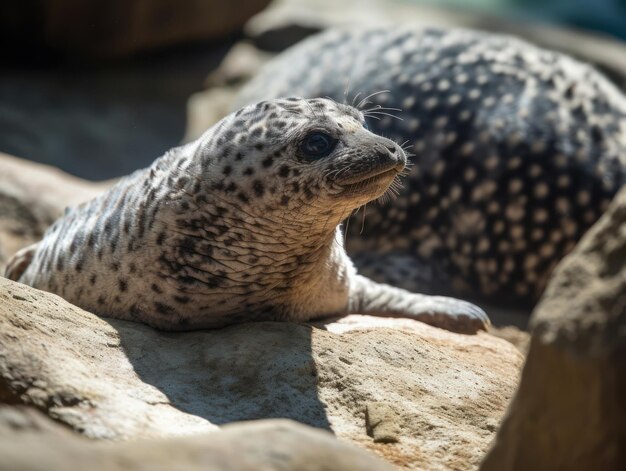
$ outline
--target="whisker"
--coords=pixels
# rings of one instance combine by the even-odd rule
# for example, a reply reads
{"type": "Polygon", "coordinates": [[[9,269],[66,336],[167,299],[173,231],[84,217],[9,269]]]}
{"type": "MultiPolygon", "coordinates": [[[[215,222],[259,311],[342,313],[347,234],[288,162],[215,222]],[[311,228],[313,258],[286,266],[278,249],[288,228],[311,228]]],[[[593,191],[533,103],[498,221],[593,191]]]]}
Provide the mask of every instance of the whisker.
{"type": "Polygon", "coordinates": [[[384,107],[378,104],[373,107],[362,111],[365,112],[374,111],[378,110],[389,111],[396,111],[401,112],[404,110],[400,108],[386,107],[384,107]]]}
{"type": "Polygon", "coordinates": [[[356,107],[357,109],[361,109],[362,104],[370,98],[371,98],[380,94],[385,93],[390,93],[390,90],[382,90],[375,92],[367,96],[358,103],[356,107]]]}
{"type": "Polygon", "coordinates": [[[396,116],[392,114],[380,111],[374,111],[372,112],[364,113],[365,116],[372,116],[373,114],[389,116],[389,117],[397,119],[401,121],[403,121],[403,118],[396,116]]]}
{"type": "Polygon", "coordinates": [[[364,230],[365,220],[367,207],[367,203],[366,202],[363,206],[364,212],[363,210],[363,215],[361,228],[359,234],[362,235],[364,230]]]}

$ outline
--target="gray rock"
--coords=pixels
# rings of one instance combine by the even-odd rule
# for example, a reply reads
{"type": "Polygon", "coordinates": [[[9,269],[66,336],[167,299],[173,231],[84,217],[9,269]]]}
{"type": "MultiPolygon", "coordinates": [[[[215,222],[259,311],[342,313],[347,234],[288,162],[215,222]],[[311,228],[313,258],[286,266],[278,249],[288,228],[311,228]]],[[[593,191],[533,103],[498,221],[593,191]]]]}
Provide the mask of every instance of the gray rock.
{"type": "Polygon", "coordinates": [[[559,265],[531,320],[533,331],[528,358],[522,374],[521,383],[492,448],[481,467],[483,471],[578,469],[583,470],[623,470],[626,459],[626,191],[624,188],[616,197],[608,211],[585,236],[574,251],[559,265]]]}
{"type": "Polygon", "coordinates": [[[112,444],[93,442],[71,433],[31,410],[4,406],[0,408],[0,470],[13,471],[59,471],[88,469],[96,471],[174,469],[217,471],[255,471],[260,469],[282,471],[323,471],[327,470],[348,471],[392,471],[392,466],[366,452],[335,438],[329,433],[284,420],[269,420],[227,425],[221,432],[182,438],[146,440],[112,444]]]}
{"type": "Polygon", "coordinates": [[[76,431],[91,438],[126,439],[166,437],[209,431],[236,421],[271,418],[285,418],[332,431],[339,438],[370,449],[398,466],[413,469],[475,469],[492,439],[500,419],[515,388],[523,356],[510,344],[485,333],[465,337],[405,319],[383,319],[355,316],[317,326],[285,323],[252,323],[211,331],[169,333],[156,331],[144,325],[101,318],[73,306],[58,297],[0,278],[0,402],[33,406],[76,431]],[[377,443],[367,434],[366,407],[374,402],[393,405],[395,443],[377,443]]]}

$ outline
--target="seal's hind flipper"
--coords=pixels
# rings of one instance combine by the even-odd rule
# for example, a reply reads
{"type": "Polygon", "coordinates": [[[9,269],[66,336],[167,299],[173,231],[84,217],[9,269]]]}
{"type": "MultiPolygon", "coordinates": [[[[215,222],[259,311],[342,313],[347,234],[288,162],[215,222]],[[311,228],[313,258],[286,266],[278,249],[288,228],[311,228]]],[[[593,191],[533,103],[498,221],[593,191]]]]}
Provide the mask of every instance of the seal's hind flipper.
{"type": "Polygon", "coordinates": [[[14,281],[18,281],[32,261],[38,245],[40,243],[36,243],[19,250],[9,261],[5,270],[5,277],[14,281]]]}

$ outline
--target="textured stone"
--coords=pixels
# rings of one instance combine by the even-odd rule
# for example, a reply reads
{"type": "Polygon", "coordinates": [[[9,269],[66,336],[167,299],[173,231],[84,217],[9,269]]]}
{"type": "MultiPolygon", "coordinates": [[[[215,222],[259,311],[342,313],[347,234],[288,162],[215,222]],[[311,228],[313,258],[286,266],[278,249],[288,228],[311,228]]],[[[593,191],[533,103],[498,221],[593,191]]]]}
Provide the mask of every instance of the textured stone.
{"type": "Polygon", "coordinates": [[[147,440],[113,444],[93,442],[72,434],[34,411],[21,408],[4,407],[0,407],[0,470],[12,471],[27,470],[64,471],[70,469],[87,469],[96,471],[174,469],[217,471],[255,471],[259,469],[289,471],[324,471],[330,469],[340,471],[360,470],[369,471],[392,471],[392,467],[368,453],[335,438],[331,434],[284,420],[267,420],[228,425],[220,432],[208,435],[203,434],[185,438],[147,440]]]}
{"type": "Polygon", "coordinates": [[[395,443],[399,441],[400,427],[397,420],[398,416],[393,407],[387,403],[383,402],[373,402],[366,405],[366,417],[368,434],[372,437],[375,443],[395,443]]]}
{"type": "Polygon", "coordinates": [[[193,94],[187,102],[187,120],[184,141],[189,142],[197,138],[209,128],[230,112],[234,99],[243,83],[253,77],[258,71],[273,55],[258,49],[248,42],[243,41],[236,44],[231,48],[218,67],[207,78],[205,82],[207,89],[193,94]]]}
{"type": "Polygon", "coordinates": [[[372,450],[400,467],[411,469],[475,469],[495,432],[501,416],[515,388],[522,357],[511,344],[484,333],[474,336],[458,335],[409,320],[354,316],[317,326],[283,323],[250,323],[212,331],[164,333],[139,324],[99,318],[49,294],[0,278],[0,401],[34,406],[80,433],[93,438],[127,439],[184,435],[210,430],[235,421],[269,418],[286,418],[335,432],[336,436],[372,450]],[[397,443],[377,443],[367,434],[366,407],[373,403],[389,404],[395,411],[397,443]]]}
{"type": "Polygon", "coordinates": [[[574,251],[559,265],[531,320],[532,339],[520,386],[494,443],[481,468],[485,471],[574,469],[581,470],[622,470],[626,459],[626,294],[626,190],[621,190],[608,211],[585,236],[574,251]]]}

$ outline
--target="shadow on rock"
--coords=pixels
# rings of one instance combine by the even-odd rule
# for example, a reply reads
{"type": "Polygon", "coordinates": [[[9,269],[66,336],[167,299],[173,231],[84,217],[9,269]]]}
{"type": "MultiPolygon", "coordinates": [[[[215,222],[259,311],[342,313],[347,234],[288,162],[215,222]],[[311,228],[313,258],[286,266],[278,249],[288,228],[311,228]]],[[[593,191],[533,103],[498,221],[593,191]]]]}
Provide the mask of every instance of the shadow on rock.
{"type": "Polygon", "coordinates": [[[171,405],[182,411],[205,419],[216,425],[245,420],[272,418],[288,418],[319,428],[330,429],[324,405],[317,396],[317,373],[311,350],[312,326],[281,323],[256,323],[210,331],[175,333],[160,332],[132,323],[106,319],[119,333],[121,346],[137,374],[143,382],[152,385],[166,395],[171,405]]]}

